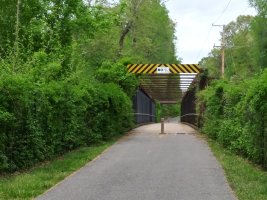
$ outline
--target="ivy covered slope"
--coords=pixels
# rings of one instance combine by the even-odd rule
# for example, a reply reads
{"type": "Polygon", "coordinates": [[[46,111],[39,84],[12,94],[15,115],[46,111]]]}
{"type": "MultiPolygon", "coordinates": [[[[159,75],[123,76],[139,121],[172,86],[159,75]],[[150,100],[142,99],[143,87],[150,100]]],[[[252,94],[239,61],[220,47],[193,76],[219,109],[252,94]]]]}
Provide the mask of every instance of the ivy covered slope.
{"type": "Polygon", "coordinates": [[[47,160],[76,148],[107,140],[118,134],[122,133],[133,125],[132,104],[131,99],[138,87],[138,77],[127,73],[125,65],[130,62],[135,63],[176,62],[174,43],[174,23],[169,19],[167,11],[163,3],[157,0],[122,0],[118,3],[113,5],[105,1],[99,1],[67,0],[13,0],[11,1],[2,1],[0,9],[0,140],[0,173],[7,172],[12,172],[30,167],[39,162],[47,160]]]}
{"type": "Polygon", "coordinates": [[[267,5],[265,0],[249,1],[258,11],[258,15],[254,17],[250,16],[239,16],[236,22],[232,22],[226,26],[226,69],[224,78],[220,78],[220,64],[218,50],[214,49],[209,57],[202,59],[202,66],[206,67],[210,81],[210,85],[204,90],[199,93],[198,98],[199,108],[205,113],[202,113],[202,129],[207,135],[216,140],[225,147],[240,155],[244,156],[267,169],[267,42],[266,38],[267,28],[267,5]]]}

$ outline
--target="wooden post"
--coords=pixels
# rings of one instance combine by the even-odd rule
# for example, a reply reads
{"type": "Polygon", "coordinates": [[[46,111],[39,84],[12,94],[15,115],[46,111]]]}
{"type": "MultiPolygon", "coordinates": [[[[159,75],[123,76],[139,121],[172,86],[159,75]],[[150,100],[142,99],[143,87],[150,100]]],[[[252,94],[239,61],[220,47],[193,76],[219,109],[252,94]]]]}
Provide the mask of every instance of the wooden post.
{"type": "Polygon", "coordinates": [[[221,48],[222,54],[221,52],[222,56],[222,63],[221,70],[222,76],[224,79],[225,67],[225,25],[223,25],[222,41],[221,48]]]}
{"type": "Polygon", "coordinates": [[[221,49],[221,72],[222,78],[224,78],[225,66],[225,36],[226,26],[224,25],[216,25],[212,24],[212,26],[214,26],[223,27],[222,38],[221,43],[221,47],[220,45],[221,49]]]}

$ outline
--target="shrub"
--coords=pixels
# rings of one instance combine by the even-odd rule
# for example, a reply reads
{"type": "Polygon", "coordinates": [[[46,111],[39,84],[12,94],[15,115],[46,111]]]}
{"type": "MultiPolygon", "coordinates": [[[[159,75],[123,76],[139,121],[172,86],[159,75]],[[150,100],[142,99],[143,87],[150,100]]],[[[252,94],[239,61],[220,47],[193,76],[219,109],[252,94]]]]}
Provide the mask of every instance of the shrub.
{"type": "Polygon", "coordinates": [[[131,100],[123,91],[119,86],[113,83],[97,83],[87,80],[79,79],[79,75],[73,73],[72,75],[65,78],[54,74],[53,71],[60,72],[60,64],[54,61],[47,64],[43,71],[42,68],[32,68],[31,72],[27,74],[10,74],[1,78],[0,83],[0,172],[8,171],[10,172],[31,167],[38,162],[49,159],[81,146],[88,145],[112,138],[115,135],[123,133],[125,130],[132,126],[133,121],[131,100]]]}
{"type": "Polygon", "coordinates": [[[252,78],[241,83],[235,83],[228,81],[216,81],[205,90],[201,91],[198,95],[198,105],[204,105],[203,122],[202,131],[212,138],[217,140],[221,144],[227,148],[230,149],[236,153],[244,155],[254,162],[267,168],[267,101],[266,103],[267,95],[267,69],[261,75],[254,78],[252,78]]]}

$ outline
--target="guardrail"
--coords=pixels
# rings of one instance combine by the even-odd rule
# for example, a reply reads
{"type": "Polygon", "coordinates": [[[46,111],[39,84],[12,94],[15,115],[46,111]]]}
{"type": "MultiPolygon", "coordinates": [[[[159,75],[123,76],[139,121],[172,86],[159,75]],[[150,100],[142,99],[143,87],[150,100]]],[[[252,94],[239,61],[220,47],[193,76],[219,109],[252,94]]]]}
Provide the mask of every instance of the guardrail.
{"type": "Polygon", "coordinates": [[[141,124],[153,122],[156,122],[156,116],[154,115],[149,114],[145,113],[133,113],[134,117],[135,115],[135,120],[137,124],[141,124]]]}
{"type": "Polygon", "coordinates": [[[182,116],[181,117],[181,122],[184,122],[197,126],[197,118],[199,115],[200,114],[193,113],[189,113],[187,114],[186,114],[182,116]]]}

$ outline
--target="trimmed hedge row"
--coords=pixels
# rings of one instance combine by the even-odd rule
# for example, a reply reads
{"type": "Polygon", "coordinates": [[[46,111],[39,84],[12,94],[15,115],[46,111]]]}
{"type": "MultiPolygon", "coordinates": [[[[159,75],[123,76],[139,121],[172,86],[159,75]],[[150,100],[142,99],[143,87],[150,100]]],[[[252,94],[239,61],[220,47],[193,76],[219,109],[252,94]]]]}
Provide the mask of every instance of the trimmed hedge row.
{"type": "Polygon", "coordinates": [[[201,123],[203,132],[207,134],[210,137],[216,140],[225,147],[238,154],[240,154],[248,158],[254,162],[261,165],[267,170],[267,69],[261,75],[241,83],[234,83],[227,81],[216,81],[206,89],[200,92],[198,96],[198,103],[199,107],[204,108],[204,112],[201,117],[203,120],[201,123]]]}
{"type": "Polygon", "coordinates": [[[77,78],[70,78],[65,80],[61,80],[46,82],[30,81],[31,78],[20,75],[8,75],[0,79],[0,172],[9,172],[30,167],[37,163],[54,157],[81,146],[93,144],[102,140],[106,140],[132,126],[133,119],[132,112],[132,104],[130,98],[124,93],[120,87],[112,83],[100,84],[95,84],[88,81],[81,81],[77,78]]]}

